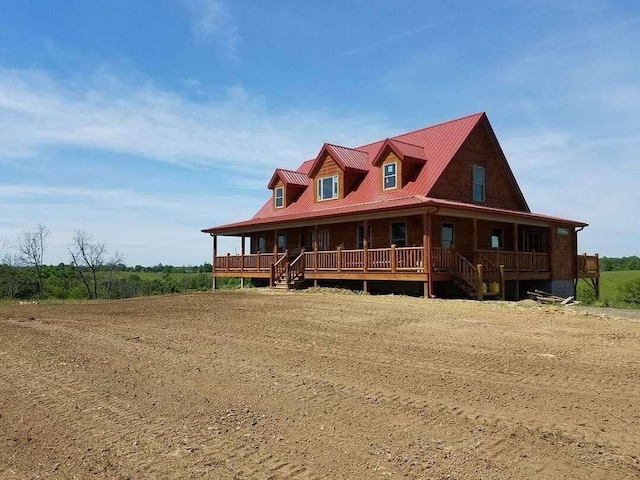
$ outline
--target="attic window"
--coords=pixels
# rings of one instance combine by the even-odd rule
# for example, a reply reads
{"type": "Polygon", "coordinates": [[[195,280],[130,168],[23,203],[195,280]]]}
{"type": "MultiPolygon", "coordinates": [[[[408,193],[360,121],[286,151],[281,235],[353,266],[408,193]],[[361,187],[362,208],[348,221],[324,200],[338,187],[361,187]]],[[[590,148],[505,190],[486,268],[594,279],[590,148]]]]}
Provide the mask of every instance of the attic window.
{"type": "Polygon", "coordinates": [[[388,189],[392,189],[396,188],[397,182],[396,174],[397,168],[397,162],[392,162],[384,165],[383,170],[383,189],[387,190],[388,189]]]}
{"type": "Polygon", "coordinates": [[[484,167],[475,165],[473,167],[473,202],[485,202],[485,171],[484,167]]]}
{"type": "Polygon", "coordinates": [[[317,200],[320,201],[338,198],[338,176],[334,176],[328,177],[321,178],[317,180],[317,200]]]}
{"type": "Polygon", "coordinates": [[[282,208],[284,205],[284,188],[282,187],[278,187],[274,189],[275,208],[282,208]]]}

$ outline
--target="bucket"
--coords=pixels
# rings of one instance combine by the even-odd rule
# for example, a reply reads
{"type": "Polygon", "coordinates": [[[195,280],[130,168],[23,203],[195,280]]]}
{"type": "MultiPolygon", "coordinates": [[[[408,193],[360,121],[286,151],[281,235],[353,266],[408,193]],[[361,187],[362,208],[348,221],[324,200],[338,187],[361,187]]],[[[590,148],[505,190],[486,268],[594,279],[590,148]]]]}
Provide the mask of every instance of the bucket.
{"type": "Polygon", "coordinates": [[[491,282],[489,288],[491,293],[499,293],[500,291],[500,284],[497,282],[491,282]]]}

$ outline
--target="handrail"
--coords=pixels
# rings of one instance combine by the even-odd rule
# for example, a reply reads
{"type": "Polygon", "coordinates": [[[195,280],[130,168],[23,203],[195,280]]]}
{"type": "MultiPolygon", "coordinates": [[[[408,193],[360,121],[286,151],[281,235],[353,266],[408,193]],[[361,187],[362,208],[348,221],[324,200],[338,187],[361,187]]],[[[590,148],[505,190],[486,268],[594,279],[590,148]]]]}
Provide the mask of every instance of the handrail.
{"type": "Polygon", "coordinates": [[[305,261],[305,252],[303,248],[300,253],[293,262],[290,263],[289,268],[290,276],[287,280],[288,282],[291,280],[300,280],[304,279],[305,261]]]}
{"type": "Polygon", "coordinates": [[[271,278],[270,278],[272,287],[276,283],[277,279],[281,278],[286,272],[289,265],[288,260],[288,252],[289,251],[285,250],[285,254],[276,262],[271,266],[271,278]]]}
{"type": "Polygon", "coordinates": [[[456,251],[451,249],[455,254],[455,272],[460,278],[466,282],[475,289],[477,287],[476,283],[477,277],[477,270],[475,266],[465,257],[456,251]]]}
{"type": "Polygon", "coordinates": [[[483,266],[483,278],[486,278],[486,282],[500,282],[500,270],[499,266],[495,263],[485,254],[481,251],[478,251],[479,258],[480,262],[483,266]]]}

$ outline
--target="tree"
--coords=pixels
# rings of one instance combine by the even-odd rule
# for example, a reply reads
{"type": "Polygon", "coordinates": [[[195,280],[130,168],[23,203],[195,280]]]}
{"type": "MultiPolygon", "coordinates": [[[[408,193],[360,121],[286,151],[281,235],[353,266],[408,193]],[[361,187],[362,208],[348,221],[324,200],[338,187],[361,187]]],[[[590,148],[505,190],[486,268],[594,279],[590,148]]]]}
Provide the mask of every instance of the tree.
{"type": "Polygon", "coordinates": [[[117,249],[111,258],[108,263],[109,269],[109,275],[107,280],[106,291],[106,298],[109,299],[113,276],[113,273],[116,268],[124,262],[124,257],[117,249]]]}
{"type": "Polygon", "coordinates": [[[38,280],[39,298],[43,299],[43,290],[42,269],[44,253],[47,247],[47,239],[51,233],[47,227],[39,223],[32,231],[23,231],[16,241],[14,247],[17,252],[18,258],[22,264],[34,267],[37,275],[38,280]]]}
{"type": "Polygon", "coordinates": [[[98,288],[97,273],[104,262],[104,257],[107,252],[107,248],[104,243],[94,242],[92,235],[82,230],[76,230],[71,244],[68,248],[73,265],[79,274],[88,294],[89,298],[98,298],[98,288]]]}

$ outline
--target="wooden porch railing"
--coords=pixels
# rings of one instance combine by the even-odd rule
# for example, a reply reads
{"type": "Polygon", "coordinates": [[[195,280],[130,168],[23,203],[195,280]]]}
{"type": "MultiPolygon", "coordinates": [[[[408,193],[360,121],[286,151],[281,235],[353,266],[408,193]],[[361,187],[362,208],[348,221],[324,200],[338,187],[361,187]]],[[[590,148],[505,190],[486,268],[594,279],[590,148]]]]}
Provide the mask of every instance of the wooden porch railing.
{"type": "MultiPolygon", "coordinates": [[[[304,270],[309,271],[329,271],[412,272],[421,273],[425,271],[424,247],[398,247],[392,246],[388,248],[352,249],[348,250],[342,249],[327,251],[299,251],[304,259],[304,270]]],[[[465,255],[473,264],[485,264],[485,279],[503,264],[505,271],[540,272],[550,271],[550,259],[548,253],[526,252],[516,252],[500,250],[477,250],[478,257],[473,259],[471,254],[465,255]]],[[[288,253],[268,254],[256,253],[258,254],[216,256],[215,261],[215,272],[269,272],[272,266],[281,262],[283,258],[288,257],[288,253]]],[[[456,250],[437,247],[433,247],[431,251],[432,269],[436,272],[454,271],[457,267],[456,250]]],[[[598,256],[580,255],[577,259],[579,272],[598,272],[598,256]]]]}
{"type": "Polygon", "coordinates": [[[578,277],[599,277],[600,275],[599,254],[592,255],[588,255],[586,253],[577,256],[577,267],[578,277]]]}
{"type": "MultiPolygon", "coordinates": [[[[285,251],[284,255],[277,261],[273,264],[271,266],[270,284],[273,286],[279,279],[286,275],[288,277],[288,270],[289,266],[288,257],[288,251],[285,251]]],[[[288,283],[288,278],[287,279],[287,285],[288,283]]]]}
{"type": "Polygon", "coordinates": [[[548,253],[528,252],[519,252],[499,250],[478,250],[479,258],[484,258],[492,262],[494,266],[504,265],[505,271],[542,272],[550,271],[550,261],[548,253]]]}
{"type": "Polygon", "coordinates": [[[304,278],[305,264],[305,258],[304,249],[302,249],[300,253],[293,262],[290,263],[289,268],[289,272],[288,276],[287,281],[303,279],[304,278]]]}

